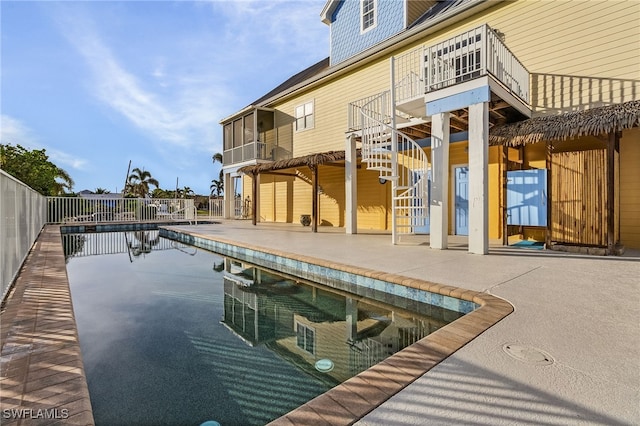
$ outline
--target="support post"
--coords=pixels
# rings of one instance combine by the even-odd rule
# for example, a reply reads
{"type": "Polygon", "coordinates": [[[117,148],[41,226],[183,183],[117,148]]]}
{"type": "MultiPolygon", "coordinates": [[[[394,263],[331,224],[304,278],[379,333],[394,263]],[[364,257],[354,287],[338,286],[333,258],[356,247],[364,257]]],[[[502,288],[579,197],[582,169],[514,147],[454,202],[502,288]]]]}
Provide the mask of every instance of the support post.
{"type": "Polygon", "coordinates": [[[432,152],[432,185],[430,205],[430,247],[433,249],[446,249],[448,246],[448,209],[449,175],[449,144],[450,140],[449,136],[450,116],[450,112],[441,112],[432,116],[432,144],[431,148],[432,152]]]}
{"type": "MultiPolygon", "coordinates": [[[[390,59],[390,89],[389,94],[390,98],[391,134],[391,160],[392,176],[397,177],[398,175],[398,142],[396,118],[395,70],[395,59],[392,55],[390,59]]],[[[397,211],[395,198],[397,194],[397,180],[391,180],[391,197],[392,219],[392,244],[395,245],[398,243],[397,223],[397,211]]]]}
{"type": "Polygon", "coordinates": [[[355,137],[356,136],[352,134],[347,136],[345,150],[345,226],[347,234],[357,234],[357,159],[355,137]]]}
{"type": "Polygon", "coordinates": [[[614,254],[614,247],[616,243],[615,226],[615,161],[615,154],[617,142],[617,135],[615,131],[611,131],[608,136],[607,151],[607,167],[606,171],[607,181],[607,244],[607,254],[614,254]]]}
{"type": "Polygon", "coordinates": [[[547,249],[551,249],[552,233],[552,223],[553,225],[552,210],[553,197],[552,190],[552,153],[553,147],[551,142],[546,142],[546,154],[547,184],[547,223],[545,237],[545,245],[547,249]]]}
{"type": "Polygon", "coordinates": [[[234,211],[235,203],[235,196],[233,184],[233,179],[229,173],[225,173],[223,180],[223,219],[232,219],[235,215],[234,211]]]}
{"type": "Polygon", "coordinates": [[[252,183],[252,223],[255,227],[257,223],[258,207],[258,179],[259,175],[256,173],[252,173],[252,178],[253,176],[252,183]]]}
{"type": "Polygon", "coordinates": [[[487,254],[489,249],[488,230],[488,136],[489,122],[488,118],[489,110],[487,101],[469,105],[469,224],[469,252],[476,254],[487,254]]]}
{"type": "Polygon", "coordinates": [[[312,232],[317,232],[318,224],[318,166],[308,166],[311,170],[312,174],[312,232]]]}
{"type": "Polygon", "coordinates": [[[508,217],[507,202],[508,176],[509,166],[508,147],[505,143],[502,147],[503,164],[502,183],[502,204],[503,208],[502,215],[502,220],[503,246],[509,246],[508,233],[508,217]]]}

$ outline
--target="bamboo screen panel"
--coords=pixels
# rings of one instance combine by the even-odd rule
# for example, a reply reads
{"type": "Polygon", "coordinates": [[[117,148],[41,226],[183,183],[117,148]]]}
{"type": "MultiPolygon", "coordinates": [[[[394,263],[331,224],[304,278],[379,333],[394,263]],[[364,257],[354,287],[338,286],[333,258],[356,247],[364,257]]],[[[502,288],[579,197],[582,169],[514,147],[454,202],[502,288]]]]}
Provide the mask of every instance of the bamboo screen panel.
{"type": "Polygon", "coordinates": [[[554,153],[552,159],[552,186],[551,191],[552,205],[551,220],[552,226],[551,239],[555,242],[574,244],[600,246],[607,246],[607,236],[606,149],[584,151],[554,153]]]}

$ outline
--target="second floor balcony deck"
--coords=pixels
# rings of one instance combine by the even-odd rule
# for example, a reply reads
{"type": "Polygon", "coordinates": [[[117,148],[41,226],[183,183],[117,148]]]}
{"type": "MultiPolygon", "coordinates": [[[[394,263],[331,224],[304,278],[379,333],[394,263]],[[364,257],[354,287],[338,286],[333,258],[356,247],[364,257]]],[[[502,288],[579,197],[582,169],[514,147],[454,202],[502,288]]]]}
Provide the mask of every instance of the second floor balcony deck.
{"type": "Polygon", "coordinates": [[[528,71],[508,48],[501,38],[500,34],[485,24],[433,45],[425,45],[394,58],[394,79],[395,99],[399,109],[402,109],[402,104],[423,101],[424,95],[484,76],[489,76],[520,103],[526,106],[530,104],[530,76],[528,71]]]}
{"type": "Polygon", "coordinates": [[[274,161],[278,158],[276,135],[274,124],[274,110],[263,108],[248,107],[236,115],[222,122],[223,126],[223,162],[225,166],[237,164],[250,164],[263,161],[274,161]]]}

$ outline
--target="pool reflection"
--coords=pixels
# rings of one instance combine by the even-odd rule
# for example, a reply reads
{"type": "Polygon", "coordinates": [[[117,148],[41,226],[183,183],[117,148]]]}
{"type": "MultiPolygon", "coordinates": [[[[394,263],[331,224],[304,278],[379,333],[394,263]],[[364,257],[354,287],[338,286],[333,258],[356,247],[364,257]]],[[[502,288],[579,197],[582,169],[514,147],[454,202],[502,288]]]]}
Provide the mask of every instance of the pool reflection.
{"type": "MultiPolygon", "coordinates": [[[[221,322],[249,345],[265,345],[299,367],[315,375],[321,374],[332,377],[338,384],[378,363],[394,353],[416,342],[451,321],[452,312],[425,304],[408,301],[411,311],[405,306],[393,306],[383,301],[387,296],[381,294],[379,300],[348,293],[289,277],[284,277],[273,272],[231,259],[225,259],[223,276],[224,284],[224,318],[221,322]],[[331,371],[315,366],[319,360],[329,360],[333,363],[331,371]]],[[[461,314],[453,313],[456,318],[461,314]]]]}

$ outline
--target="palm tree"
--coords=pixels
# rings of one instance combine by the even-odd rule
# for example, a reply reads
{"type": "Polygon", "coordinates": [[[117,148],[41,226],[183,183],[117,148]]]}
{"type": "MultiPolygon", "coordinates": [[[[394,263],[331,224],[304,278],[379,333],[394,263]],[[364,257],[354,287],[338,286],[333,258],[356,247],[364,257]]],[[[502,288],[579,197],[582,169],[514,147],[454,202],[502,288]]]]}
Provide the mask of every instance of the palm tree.
{"type": "Polygon", "coordinates": [[[195,194],[193,190],[190,187],[186,186],[182,189],[182,194],[183,198],[187,198],[190,196],[188,195],[193,195],[195,194]]]}
{"type": "Polygon", "coordinates": [[[99,187],[95,189],[94,193],[97,194],[110,194],[110,191],[104,188],[99,187]]]}
{"type": "Polygon", "coordinates": [[[221,196],[223,194],[224,190],[224,174],[222,170],[221,170],[219,175],[219,179],[214,179],[210,182],[212,182],[210,186],[211,191],[211,195],[221,196]]]}
{"type": "Polygon", "coordinates": [[[74,181],[66,171],[56,166],[55,171],[55,179],[52,190],[53,195],[58,195],[66,193],[65,189],[70,192],[74,185],[74,181]]]}
{"type": "MultiPolygon", "coordinates": [[[[221,168],[218,179],[212,179],[210,187],[211,191],[211,195],[222,196],[224,189],[224,174],[221,168]]],[[[223,155],[220,153],[215,153],[212,157],[212,161],[215,165],[216,161],[223,165],[223,155]]]]}
{"type": "Polygon", "coordinates": [[[146,197],[149,193],[149,185],[153,185],[157,188],[160,186],[157,180],[151,176],[150,172],[144,170],[144,167],[141,171],[139,168],[134,168],[128,178],[127,187],[127,192],[142,198],[146,197]]]}

